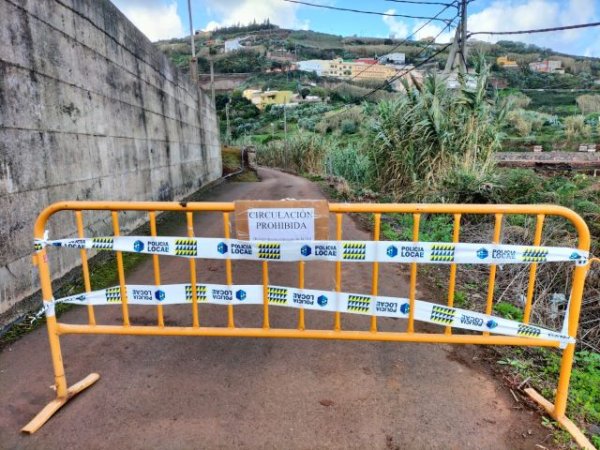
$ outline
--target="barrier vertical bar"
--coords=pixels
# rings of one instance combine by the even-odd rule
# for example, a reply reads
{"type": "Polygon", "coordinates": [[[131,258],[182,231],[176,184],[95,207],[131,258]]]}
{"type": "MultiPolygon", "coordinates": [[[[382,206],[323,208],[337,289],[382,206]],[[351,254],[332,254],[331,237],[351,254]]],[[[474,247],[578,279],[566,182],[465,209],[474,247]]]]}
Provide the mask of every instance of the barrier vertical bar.
{"type": "MultiPolygon", "coordinates": [[[[152,254],[153,263],[153,267],[155,284],[158,287],[161,283],[160,271],[159,254],[152,254]]],[[[157,236],[156,215],[154,211],[150,211],[149,214],[151,234],[152,238],[157,236]]],[[[164,317],[163,304],[157,305],[157,310],[158,326],[164,327],[164,317]]]]}
{"type": "MultiPolygon", "coordinates": [[[[198,328],[199,326],[199,316],[198,307],[197,286],[196,263],[194,258],[189,258],[190,276],[191,287],[192,295],[192,323],[193,327],[198,328]]],[[[187,231],[188,237],[192,238],[194,237],[193,214],[192,212],[186,212],[187,227],[187,231]]]]}
{"type": "MultiPolygon", "coordinates": [[[[526,300],[524,312],[523,322],[527,324],[530,320],[536,277],[538,264],[534,262],[531,264],[530,268],[528,286],[526,300]]],[[[541,244],[543,225],[545,217],[543,214],[537,215],[535,232],[533,245],[538,246],[541,244]]]]}
{"type": "MultiPolygon", "coordinates": [[[[410,275],[409,296],[409,315],[407,333],[414,333],[414,316],[415,304],[416,290],[417,268],[417,263],[411,263],[410,275]]],[[[413,242],[417,242],[419,238],[420,214],[416,213],[413,216],[413,232],[412,234],[413,242]]]]}
{"type": "Polygon", "coordinates": [[[269,274],[268,269],[268,262],[263,260],[262,265],[262,271],[263,293],[263,329],[270,329],[269,311],[268,296],[269,274]]]}
{"type": "MultiPolygon", "coordinates": [[[[82,264],[82,268],[84,283],[84,287],[86,292],[91,292],[91,284],[89,272],[89,267],[88,263],[87,252],[85,248],[80,249],[80,253],[82,264]]],[[[78,238],[85,238],[83,220],[81,211],[75,211],[76,220],[78,233],[78,238]]],[[[93,305],[87,305],[88,317],[88,321],[89,325],[96,325],[95,314],[93,305]]]]}
{"type": "MultiPolygon", "coordinates": [[[[123,259],[122,252],[117,250],[116,254],[118,274],[122,304],[123,326],[129,326],[130,324],[127,295],[126,288],[123,259]]],[[[116,237],[120,236],[120,232],[118,216],[118,211],[111,211],[113,227],[113,233],[116,237]]]]}
{"type": "MultiPolygon", "coordinates": [[[[299,288],[304,290],[305,284],[305,262],[301,260],[298,264],[299,274],[299,288]]],[[[298,330],[305,330],[305,313],[304,308],[299,308],[298,330]]]]}
{"type": "MultiPolygon", "coordinates": [[[[485,313],[489,315],[492,313],[495,284],[496,277],[497,265],[491,263],[488,284],[486,307],[485,313]]],[[[495,221],[493,239],[493,243],[497,245],[500,241],[500,238],[502,226],[503,214],[497,213],[495,216],[495,221]]],[[[489,337],[490,333],[486,331],[482,334],[489,337]]]]}
{"type": "MultiPolygon", "coordinates": [[[[455,288],[457,267],[456,263],[452,263],[450,267],[449,287],[448,296],[448,307],[454,307],[455,288]]],[[[453,237],[452,243],[458,243],[459,241],[461,214],[454,214],[453,237]]],[[[451,326],[447,326],[445,329],[445,334],[452,334],[451,326]]]]}
{"type": "MultiPolygon", "coordinates": [[[[341,260],[336,262],[336,267],[335,288],[336,292],[341,292],[342,266],[341,260]]],[[[342,238],[342,223],[343,215],[340,213],[336,213],[336,240],[341,242],[342,238]]],[[[341,313],[338,311],[336,311],[334,321],[334,331],[341,331],[341,313]]]]}
{"type": "MultiPolygon", "coordinates": [[[[374,296],[378,295],[379,264],[378,261],[374,261],[372,267],[372,290],[371,294],[374,296]]],[[[374,218],[373,241],[379,241],[380,239],[381,213],[374,213],[374,218]]],[[[373,332],[377,332],[377,315],[371,316],[370,331],[373,332]]]]}
{"type": "MultiPolygon", "coordinates": [[[[560,372],[554,406],[553,417],[556,419],[564,418],[567,404],[569,386],[576,344],[572,343],[567,345],[563,352],[561,361],[560,372]]],[[[568,313],[568,333],[571,338],[577,338],[577,333],[584,286],[588,266],[578,266],[574,269],[573,284],[568,313]]]]}
{"type": "Polygon", "coordinates": [[[67,399],[67,384],[62,357],[59,336],[57,330],[57,321],[54,308],[50,273],[46,249],[42,249],[38,254],[38,267],[41,284],[43,302],[46,309],[46,318],[52,361],[55,377],[56,396],[60,399],[67,399]]]}
{"type": "MultiPolygon", "coordinates": [[[[231,287],[233,283],[232,278],[232,262],[228,256],[225,261],[226,271],[226,282],[229,287],[231,287]]],[[[224,233],[225,239],[230,240],[230,220],[229,213],[225,212],[223,214],[224,229],[224,233]]],[[[228,328],[235,328],[233,305],[227,305],[228,317],[228,328]]]]}

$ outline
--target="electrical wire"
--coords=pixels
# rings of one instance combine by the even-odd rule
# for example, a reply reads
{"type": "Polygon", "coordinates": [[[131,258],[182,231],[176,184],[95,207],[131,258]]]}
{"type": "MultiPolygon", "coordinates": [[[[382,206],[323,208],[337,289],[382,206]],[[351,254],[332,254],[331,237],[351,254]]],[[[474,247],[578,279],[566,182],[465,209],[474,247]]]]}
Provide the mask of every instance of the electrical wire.
{"type": "Polygon", "coordinates": [[[392,17],[398,17],[415,19],[426,20],[432,19],[433,20],[443,22],[447,24],[449,21],[448,19],[427,17],[428,16],[418,16],[390,13],[371,11],[362,10],[347,8],[337,7],[328,5],[318,4],[297,0],[282,0],[286,2],[327,9],[333,10],[350,12],[383,16],[392,17]]]}
{"type": "MultiPolygon", "coordinates": [[[[410,39],[432,22],[433,18],[425,22],[421,26],[408,36],[402,41],[389,50],[388,53],[392,53],[393,51],[397,49],[401,46],[409,42],[410,39]]],[[[448,4],[433,17],[436,18],[445,12],[453,4],[448,4]]],[[[351,81],[355,79],[370,68],[368,65],[367,67],[352,77],[347,81],[351,81]]],[[[450,20],[454,21],[458,17],[458,13],[450,20]]]]}
{"type": "Polygon", "coordinates": [[[451,6],[456,6],[457,2],[456,1],[449,3],[427,1],[407,0],[386,0],[384,1],[399,3],[413,4],[424,5],[432,5],[451,6]]]}
{"type": "Polygon", "coordinates": [[[487,31],[469,32],[467,36],[468,37],[485,34],[486,35],[503,35],[526,34],[560,31],[600,26],[600,22],[591,22],[593,23],[578,24],[559,27],[555,27],[538,29],[525,30],[511,31],[487,31]]]}
{"type": "MultiPolygon", "coordinates": [[[[388,80],[380,86],[372,90],[359,99],[362,100],[376,92],[383,89],[387,88],[392,83],[401,78],[405,76],[411,72],[426,64],[453,45],[452,41],[441,48],[433,54],[420,63],[394,76],[388,80]]],[[[423,52],[429,48],[429,46],[425,46],[415,57],[415,58],[422,54],[423,52]]],[[[434,41],[446,30],[446,28],[444,28],[435,36],[434,41]]],[[[451,25],[449,23],[448,29],[451,25]]]]}

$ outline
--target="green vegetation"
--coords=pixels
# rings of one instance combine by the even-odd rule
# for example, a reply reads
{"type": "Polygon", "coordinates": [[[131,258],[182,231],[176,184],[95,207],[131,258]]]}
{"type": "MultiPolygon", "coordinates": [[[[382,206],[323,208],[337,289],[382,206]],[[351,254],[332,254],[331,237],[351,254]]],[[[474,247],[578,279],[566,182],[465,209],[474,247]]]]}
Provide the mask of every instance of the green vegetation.
{"type": "MultiPolygon", "coordinates": [[[[600,354],[584,350],[576,352],[574,365],[571,378],[567,415],[583,423],[600,423],[600,354]]],[[[511,349],[512,358],[505,357],[498,362],[508,367],[513,371],[518,373],[523,379],[529,379],[531,384],[537,388],[547,398],[553,398],[560,369],[560,356],[555,352],[542,348],[535,348],[531,349],[511,349]]],[[[597,435],[591,438],[596,446],[600,443],[599,436],[597,435]]]]}
{"type": "MultiPolygon", "coordinates": [[[[101,254],[89,261],[90,279],[93,290],[99,290],[118,285],[119,281],[115,256],[106,254],[101,254]]],[[[1,349],[17,340],[23,335],[45,324],[45,316],[36,317],[31,313],[21,321],[12,326],[5,334],[0,337],[0,349],[1,349]]],[[[55,297],[60,298],[86,291],[82,277],[76,277],[70,282],[65,284],[59,289],[55,291],[55,297]]],[[[126,272],[136,267],[144,261],[149,259],[149,255],[134,253],[123,253],[123,264],[126,272]]],[[[56,314],[59,318],[61,314],[71,309],[74,305],[60,303],[56,305],[56,314]]]]}
{"type": "Polygon", "coordinates": [[[496,314],[507,319],[519,321],[523,321],[523,313],[522,309],[517,307],[510,303],[506,302],[499,302],[495,304],[493,309],[496,314]]]}

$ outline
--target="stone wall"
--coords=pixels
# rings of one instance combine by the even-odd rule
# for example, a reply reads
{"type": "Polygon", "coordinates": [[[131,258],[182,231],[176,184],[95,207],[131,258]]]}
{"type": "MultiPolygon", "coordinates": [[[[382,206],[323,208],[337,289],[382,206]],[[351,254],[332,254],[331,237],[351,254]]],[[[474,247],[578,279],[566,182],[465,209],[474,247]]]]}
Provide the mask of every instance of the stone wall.
{"type": "MultiPolygon", "coordinates": [[[[18,301],[38,291],[37,273],[31,266],[32,228],[37,214],[51,203],[63,200],[174,200],[183,198],[221,175],[220,145],[216,115],[209,96],[178,71],[160,51],[107,0],[0,0],[0,317],[18,314],[18,301]]],[[[57,238],[76,235],[74,215],[62,213],[48,225],[50,237],[57,238]]],[[[77,266],[77,252],[50,252],[54,278],[61,276],[77,266]]],[[[112,234],[110,216],[104,213],[85,214],[86,233],[90,235],[112,234]]],[[[133,229],[147,218],[128,213],[120,218],[123,232],[133,229]]]]}

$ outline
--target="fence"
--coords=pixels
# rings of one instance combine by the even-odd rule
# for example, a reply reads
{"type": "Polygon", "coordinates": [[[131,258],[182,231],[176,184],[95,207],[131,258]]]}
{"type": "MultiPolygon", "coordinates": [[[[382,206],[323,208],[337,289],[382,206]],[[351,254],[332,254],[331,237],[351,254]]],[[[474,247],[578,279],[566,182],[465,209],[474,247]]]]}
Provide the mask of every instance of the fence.
{"type": "Polygon", "coordinates": [[[39,215],[34,227],[35,247],[34,261],[39,271],[56,386],[56,397],[22,430],[32,434],[72,397],[99,379],[99,374],[92,374],[68,388],[61,355],[60,336],[70,334],[257,337],[354,340],[553,347],[562,349],[560,376],[553,404],[531,389],[526,392],[585,447],[594,448],[584,435],[565,415],[585,278],[589,264],[590,235],[586,224],[577,214],[566,208],[548,205],[329,204],[325,220],[334,219],[335,240],[319,240],[265,242],[231,239],[232,213],[236,213],[236,203],[102,202],[65,202],[51,205],[39,215]],[[562,330],[550,330],[530,323],[538,265],[548,262],[566,262],[573,265],[571,295],[562,330]],[[522,323],[492,315],[498,264],[528,263],[530,267],[522,323]],[[80,250],[85,293],[55,300],[53,296],[47,248],[80,250]],[[457,273],[459,264],[489,264],[485,313],[454,308],[457,273]],[[420,264],[449,264],[449,291],[444,305],[416,299],[418,268],[420,264]],[[87,253],[89,249],[115,251],[119,285],[104,290],[92,291],[87,253]],[[409,298],[379,296],[379,265],[402,262],[410,265],[409,298]],[[533,242],[528,246],[500,245],[503,220],[510,215],[534,216],[536,225],[533,242]],[[154,270],[154,286],[126,285],[123,251],[152,254],[154,270]],[[541,246],[544,221],[551,216],[567,219],[578,234],[577,249],[541,246]],[[494,221],[493,240],[489,244],[460,243],[461,222],[465,215],[492,216],[494,221]],[[371,293],[367,294],[342,293],[342,263],[349,264],[370,264],[372,271],[371,293]],[[421,216],[441,215],[453,217],[452,242],[419,242],[421,216]],[[305,264],[320,260],[333,262],[335,266],[335,291],[305,289],[305,264]],[[382,214],[409,214],[412,218],[412,242],[380,241],[382,214]],[[189,258],[190,284],[161,285],[160,254],[189,258]],[[344,241],[342,231],[343,217],[351,213],[371,215],[374,227],[373,241],[344,241]],[[48,221],[56,212],[73,211],[78,237],[70,239],[49,240],[45,233],[48,221]],[[233,285],[232,258],[260,261],[262,268],[262,285],[233,285]],[[188,233],[186,237],[157,237],[157,212],[185,213],[188,233]],[[85,237],[83,211],[104,211],[111,213],[113,237],[85,237]],[[269,265],[279,261],[298,261],[299,287],[269,285],[269,265]],[[150,236],[120,236],[119,213],[128,211],[149,214],[150,236]],[[197,281],[196,259],[223,259],[226,285],[201,284],[197,281]],[[223,238],[194,237],[194,213],[222,214],[223,238]],[[54,307],[61,303],[87,305],[88,324],[58,323],[54,307]],[[250,328],[235,326],[235,308],[243,304],[262,305],[262,327],[250,328]],[[281,306],[298,308],[297,326],[293,328],[275,328],[270,326],[269,309],[281,306]],[[222,327],[202,325],[200,313],[203,303],[224,305],[227,309],[227,325],[222,327]],[[165,323],[163,309],[175,304],[189,304],[191,326],[172,326],[165,323]],[[156,305],[157,325],[136,325],[131,323],[129,305],[156,305]],[[121,305],[121,325],[98,324],[96,320],[95,305],[121,305]],[[313,329],[306,326],[305,309],[333,313],[332,329],[313,329]],[[359,330],[343,328],[342,314],[360,314],[371,316],[368,329],[359,330]],[[382,331],[378,326],[379,316],[406,319],[406,330],[382,331]],[[439,332],[415,332],[415,320],[444,326],[439,332]],[[457,329],[471,330],[466,333],[456,333],[457,329]]]}

